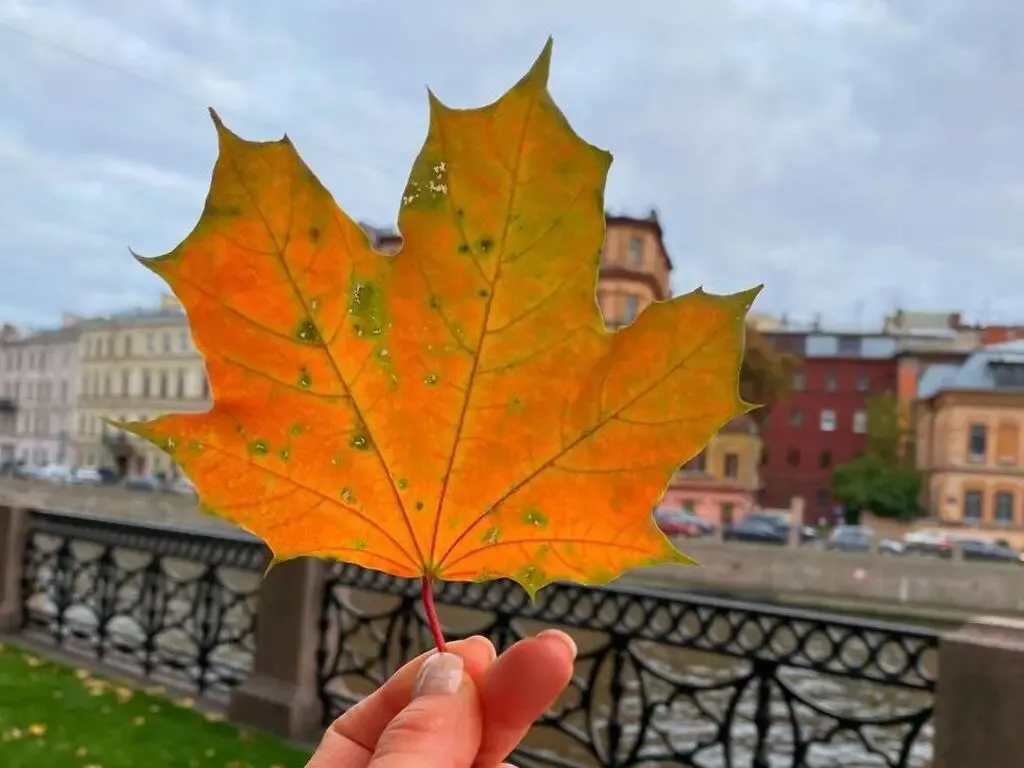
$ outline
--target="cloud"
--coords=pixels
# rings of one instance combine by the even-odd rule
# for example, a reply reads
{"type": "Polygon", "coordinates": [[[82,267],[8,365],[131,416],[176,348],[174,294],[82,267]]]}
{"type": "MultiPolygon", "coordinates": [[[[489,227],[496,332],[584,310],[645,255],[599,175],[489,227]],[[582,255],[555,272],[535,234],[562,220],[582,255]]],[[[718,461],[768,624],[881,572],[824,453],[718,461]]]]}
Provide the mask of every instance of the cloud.
{"type": "Polygon", "coordinates": [[[166,251],[191,228],[201,208],[216,147],[204,106],[214,105],[233,129],[252,139],[288,134],[344,207],[357,217],[388,225],[426,126],[425,84],[454,107],[488,103],[521,75],[550,33],[556,41],[551,90],[581,135],[615,154],[607,196],[611,210],[640,214],[659,208],[675,263],[674,288],[732,290],[765,281],[759,309],[806,317],[821,313],[837,322],[874,318],[896,305],[957,309],[992,320],[1023,319],[1009,285],[1024,283],[1024,183],[1022,179],[1024,52],[1018,44],[1024,6],[1011,0],[969,3],[946,0],[800,0],[675,3],[664,0],[568,0],[526,12],[503,0],[436,0],[429,5],[301,0],[289,5],[267,0],[206,5],[186,0],[92,0],[0,0],[0,175],[5,181],[0,217],[0,318],[37,324],[55,321],[60,311],[98,312],[154,300],[161,284],[130,261],[127,246],[148,254],[166,251]]]}

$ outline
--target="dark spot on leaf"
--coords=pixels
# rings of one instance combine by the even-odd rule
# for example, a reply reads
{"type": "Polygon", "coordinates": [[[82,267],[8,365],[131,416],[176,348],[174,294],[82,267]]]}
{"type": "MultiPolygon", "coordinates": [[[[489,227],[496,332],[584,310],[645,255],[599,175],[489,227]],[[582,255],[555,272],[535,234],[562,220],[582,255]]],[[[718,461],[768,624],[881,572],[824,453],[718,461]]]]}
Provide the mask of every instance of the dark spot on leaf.
{"type": "Polygon", "coordinates": [[[403,478],[399,478],[396,483],[398,490],[405,490],[408,486],[408,480],[403,478]]]}
{"type": "Polygon", "coordinates": [[[312,384],[312,380],[310,375],[308,371],[305,367],[301,367],[299,375],[299,386],[304,389],[309,389],[312,384]]]}
{"type": "Polygon", "coordinates": [[[425,375],[423,380],[425,384],[429,386],[433,386],[437,384],[439,380],[438,374],[430,372],[425,375]]]}
{"type": "Polygon", "coordinates": [[[439,297],[435,295],[431,295],[428,302],[431,309],[437,309],[441,306],[441,302],[439,297]]]}
{"type": "Polygon", "coordinates": [[[480,239],[479,244],[479,249],[482,253],[486,253],[490,251],[494,244],[493,239],[486,237],[480,239]]]}
{"type": "Polygon", "coordinates": [[[351,447],[357,450],[367,450],[371,447],[371,442],[368,435],[361,433],[357,433],[352,438],[350,442],[351,447]]]}
{"type": "Polygon", "coordinates": [[[469,253],[470,249],[469,245],[465,243],[461,243],[458,247],[458,253],[463,254],[469,253]]]}
{"type": "Polygon", "coordinates": [[[525,511],[523,518],[524,522],[528,525],[540,528],[545,528],[548,524],[548,518],[539,509],[531,508],[525,511]]]}
{"type": "Polygon", "coordinates": [[[459,219],[460,218],[464,217],[465,213],[464,208],[463,210],[461,207],[456,209],[456,215],[459,219]]]}
{"type": "Polygon", "coordinates": [[[292,436],[297,436],[301,434],[304,428],[302,424],[296,423],[290,427],[289,431],[292,436]]]}
{"type": "Polygon", "coordinates": [[[424,502],[420,500],[415,502],[415,509],[418,511],[422,511],[424,508],[424,502]]]}
{"type": "Polygon", "coordinates": [[[308,231],[309,237],[313,242],[319,240],[321,233],[319,229],[315,226],[311,226],[308,231]]]}
{"type": "Polygon", "coordinates": [[[340,490],[339,494],[342,501],[348,504],[354,503],[356,498],[354,493],[349,487],[345,487],[340,490]]]}
{"type": "Polygon", "coordinates": [[[298,340],[304,343],[311,344],[318,344],[322,342],[318,329],[311,320],[307,319],[301,321],[296,331],[295,335],[298,340]]]}
{"type": "Polygon", "coordinates": [[[290,451],[286,448],[282,448],[279,452],[279,456],[282,461],[287,461],[290,457],[290,451]]]}
{"type": "Polygon", "coordinates": [[[480,289],[478,292],[478,296],[481,298],[488,298],[489,294],[489,292],[485,289],[480,289]]]}
{"type": "Polygon", "coordinates": [[[265,456],[269,451],[269,447],[266,441],[262,439],[257,439],[250,443],[249,449],[251,453],[258,456],[265,456]]]}

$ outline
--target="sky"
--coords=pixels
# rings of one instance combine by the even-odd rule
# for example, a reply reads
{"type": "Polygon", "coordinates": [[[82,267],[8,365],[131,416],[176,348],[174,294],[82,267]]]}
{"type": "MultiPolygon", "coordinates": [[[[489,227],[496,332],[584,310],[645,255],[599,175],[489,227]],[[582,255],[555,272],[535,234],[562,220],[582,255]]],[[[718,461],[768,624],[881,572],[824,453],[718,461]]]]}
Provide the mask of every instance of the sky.
{"type": "Polygon", "coordinates": [[[150,256],[170,250],[192,229],[203,204],[217,147],[207,105],[246,139],[273,139],[285,132],[350,216],[381,226],[392,226],[409,167],[426,134],[427,85],[451,107],[481,106],[501,94],[527,70],[550,34],[555,40],[550,90],[579,134],[615,154],[606,196],[609,212],[641,216],[657,208],[674,265],[673,289],[729,292],[766,283],[754,310],[867,328],[895,308],[962,311],[970,320],[1024,323],[1016,292],[1024,282],[1024,3],[1016,0],[575,0],[528,5],[501,0],[398,2],[361,0],[0,0],[0,322],[53,326],[62,311],[96,314],[155,303],[164,285],[130,257],[128,248],[150,256]]]}

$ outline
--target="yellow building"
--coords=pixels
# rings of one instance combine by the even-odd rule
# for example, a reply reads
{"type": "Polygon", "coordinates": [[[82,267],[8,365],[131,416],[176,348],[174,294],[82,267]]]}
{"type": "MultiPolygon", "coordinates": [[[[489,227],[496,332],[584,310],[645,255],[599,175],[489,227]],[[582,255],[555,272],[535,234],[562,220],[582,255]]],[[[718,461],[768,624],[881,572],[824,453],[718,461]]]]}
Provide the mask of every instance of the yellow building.
{"type": "Polygon", "coordinates": [[[913,408],[917,466],[924,476],[922,504],[932,517],[984,528],[1007,529],[1024,527],[1024,357],[1024,340],[979,349],[959,365],[934,365],[923,374],[918,385],[918,399],[913,408]]]}
{"type": "Polygon", "coordinates": [[[756,498],[761,486],[760,469],[763,451],[763,444],[757,424],[748,414],[732,420],[710,440],[704,451],[686,464],[676,473],[662,501],[662,506],[687,509],[717,525],[734,523],[756,507],[756,498]]]}
{"type": "Polygon", "coordinates": [[[80,466],[109,467],[121,475],[164,474],[173,478],[179,471],[167,455],[147,442],[110,427],[101,419],[148,420],[169,412],[202,412],[211,406],[209,386],[202,357],[193,344],[185,314],[172,297],[165,297],[158,309],[86,321],[81,325],[79,398],[73,442],[76,463],[80,466]]]}

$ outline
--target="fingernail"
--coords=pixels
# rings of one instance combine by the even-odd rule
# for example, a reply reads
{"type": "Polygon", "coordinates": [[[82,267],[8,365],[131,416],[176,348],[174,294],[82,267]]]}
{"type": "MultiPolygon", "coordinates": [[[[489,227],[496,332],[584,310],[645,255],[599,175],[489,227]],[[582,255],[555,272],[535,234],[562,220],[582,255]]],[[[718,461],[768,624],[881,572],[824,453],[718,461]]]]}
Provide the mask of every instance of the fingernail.
{"type": "Polygon", "coordinates": [[[464,664],[460,655],[449,653],[439,653],[426,659],[418,674],[413,693],[413,698],[430,695],[451,695],[457,693],[461,684],[464,664]]]}
{"type": "Polygon", "coordinates": [[[566,633],[555,629],[546,629],[538,633],[537,637],[549,637],[556,638],[566,646],[569,650],[574,661],[578,652],[575,641],[566,633]]]}

